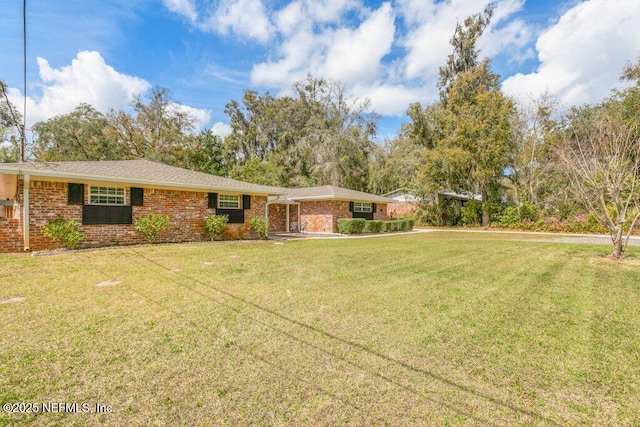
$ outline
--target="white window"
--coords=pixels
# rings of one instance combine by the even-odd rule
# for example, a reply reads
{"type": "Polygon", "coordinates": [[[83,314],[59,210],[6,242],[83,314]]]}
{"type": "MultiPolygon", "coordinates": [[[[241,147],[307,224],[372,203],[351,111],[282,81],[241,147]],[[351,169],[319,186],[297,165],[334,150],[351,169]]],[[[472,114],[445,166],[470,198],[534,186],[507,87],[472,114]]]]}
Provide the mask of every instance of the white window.
{"type": "Polygon", "coordinates": [[[90,186],[89,193],[89,204],[115,205],[125,205],[125,188],[121,187],[112,187],[90,186]]]}
{"type": "Polygon", "coordinates": [[[239,195],[228,195],[220,194],[218,198],[218,207],[222,209],[240,209],[240,204],[239,195]]]}
{"type": "Polygon", "coordinates": [[[372,212],[372,204],[368,203],[354,202],[353,205],[353,212],[369,213],[372,212]]]}

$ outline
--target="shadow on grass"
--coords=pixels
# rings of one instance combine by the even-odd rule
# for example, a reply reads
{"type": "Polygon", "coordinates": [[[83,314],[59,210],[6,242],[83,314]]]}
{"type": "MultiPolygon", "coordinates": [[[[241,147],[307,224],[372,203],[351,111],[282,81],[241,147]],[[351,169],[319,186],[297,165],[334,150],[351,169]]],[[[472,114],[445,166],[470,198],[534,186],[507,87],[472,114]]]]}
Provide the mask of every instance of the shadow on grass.
{"type": "MultiPolygon", "coordinates": [[[[297,326],[371,355],[415,373],[429,377],[458,390],[481,399],[518,414],[528,416],[551,425],[560,426],[558,422],[533,411],[518,407],[495,397],[479,392],[431,371],[417,367],[374,350],[368,348],[359,343],[341,337],[314,326],[305,323],[221,289],[180,272],[175,271],[150,258],[131,247],[134,256],[156,266],[165,271],[173,273],[169,280],[211,301],[255,322],[267,327],[289,338],[368,373],[408,392],[442,406],[446,407],[459,414],[487,425],[496,425],[489,420],[478,417],[454,405],[437,399],[426,397],[423,393],[392,378],[374,371],[364,366],[346,359],[333,353],[318,345],[264,322],[191,287],[177,280],[177,277],[181,277],[199,285],[223,294],[228,297],[297,326]]],[[[370,416],[370,412],[355,403],[325,389],[261,356],[234,342],[234,346],[243,352],[283,372],[293,376],[310,387],[370,416]]],[[[203,327],[181,315],[186,322],[199,329],[203,327]]],[[[149,301],[165,309],[170,308],[144,295],[149,301]]],[[[106,276],[111,277],[109,273],[99,271],[106,276]]],[[[385,424],[387,420],[377,419],[385,424]]]]}

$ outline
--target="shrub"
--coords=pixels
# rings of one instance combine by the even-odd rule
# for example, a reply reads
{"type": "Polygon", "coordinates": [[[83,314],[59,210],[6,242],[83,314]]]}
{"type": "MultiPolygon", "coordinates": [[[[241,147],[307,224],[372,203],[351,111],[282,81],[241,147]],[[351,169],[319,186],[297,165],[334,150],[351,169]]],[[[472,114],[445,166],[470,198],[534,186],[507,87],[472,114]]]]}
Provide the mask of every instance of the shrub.
{"type": "Polygon", "coordinates": [[[460,210],[461,217],[460,220],[462,225],[471,226],[477,226],[480,224],[480,220],[482,213],[482,202],[475,200],[468,200],[460,210]]]}
{"type": "Polygon", "coordinates": [[[51,221],[42,227],[42,229],[44,236],[53,240],[53,241],[60,242],[68,249],[75,249],[79,243],[84,237],[84,233],[79,230],[79,224],[77,220],[71,219],[65,220],[63,216],[58,215],[57,219],[51,221]]]}
{"type": "Polygon", "coordinates": [[[142,234],[149,243],[153,243],[156,239],[169,225],[169,221],[166,215],[151,213],[138,217],[134,222],[134,226],[136,230],[142,234]]]}
{"type": "Polygon", "coordinates": [[[415,224],[415,220],[413,218],[410,218],[406,219],[408,226],[408,231],[413,230],[415,224]]]}
{"type": "Polygon", "coordinates": [[[520,216],[518,207],[514,206],[506,206],[502,211],[499,217],[497,222],[499,226],[507,227],[512,228],[518,228],[522,226],[522,222],[520,216]]]}
{"type": "Polygon", "coordinates": [[[382,230],[384,232],[388,232],[393,231],[394,225],[394,221],[383,221],[383,225],[382,230]]]}
{"type": "Polygon", "coordinates": [[[366,220],[361,218],[342,218],[338,220],[338,229],[341,234],[362,234],[365,228],[366,220]]]}
{"type": "Polygon", "coordinates": [[[540,214],[539,210],[535,205],[525,202],[520,204],[519,209],[519,216],[521,220],[526,220],[535,221],[540,218],[540,214]]]}
{"type": "Polygon", "coordinates": [[[228,222],[228,215],[212,215],[207,218],[205,222],[205,232],[212,240],[220,238],[226,227],[228,222]]]}
{"type": "Polygon", "coordinates": [[[249,220],[249,222],[252,231],[256,234],[259,239],[267,239],[268,234],[269,230],[269,226],[267,221],[265,217],[254,217],[249,220]]]}
{"type": "Polygon", "coordinates": [[[383,225],[383,221],[379,220],[369,220],[371,221],[366,221],[365,226],[363,231],[366,233],[380,233],[382,230],[383,225]]]}
{"type": "Polygon", "coordinates": [[[439,202],[435,203],[433,202],[429,202],[421,205],[416,213],[416,217],[419,223],[424,225],[443,226],[449,226],[456,225],[457,219],[457,214],[453,201],[443,198],[439,202]]]}

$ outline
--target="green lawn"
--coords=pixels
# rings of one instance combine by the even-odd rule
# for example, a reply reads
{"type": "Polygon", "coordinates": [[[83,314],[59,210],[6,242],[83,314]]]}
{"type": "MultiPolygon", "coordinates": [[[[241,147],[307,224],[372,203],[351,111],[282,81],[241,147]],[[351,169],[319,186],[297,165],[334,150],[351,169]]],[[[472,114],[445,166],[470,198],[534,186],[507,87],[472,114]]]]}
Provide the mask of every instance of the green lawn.
{"type": "Polygon", "coordinates": [[[551,425],[640,425],[640,251],[629,247],[627,260],[619,263],[605,258],[610,246],[568,245],[520,241],[517,235],[439,232],[379,238],[194,244],[129,247],[45,256],[1,255],[0,299],[25,296],[23,301],[0,304],[0,402],[71,402],[110,405],[113,412],[105,414],[0,414],[0,424],[73,425],[551,425]],[[95,284],[117,281],[121,284],[100,287],[95,284]]]}

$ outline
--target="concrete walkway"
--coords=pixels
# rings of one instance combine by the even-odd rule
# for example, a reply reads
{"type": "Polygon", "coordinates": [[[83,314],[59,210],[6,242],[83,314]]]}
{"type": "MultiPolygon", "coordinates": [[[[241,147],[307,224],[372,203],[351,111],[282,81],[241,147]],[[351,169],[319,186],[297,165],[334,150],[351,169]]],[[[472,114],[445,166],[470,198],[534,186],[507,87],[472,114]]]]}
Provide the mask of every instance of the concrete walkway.
{"type": "MultiPolygon", "coordinates": [[[[538,232],[510,230],[461,229],[449,228],[415,228],[414,230],[401,232],[371,234],[353,235],[347,235],[336,233],[270,233],[269,238],[275,240],[303,239],[364,238],[373,238],[390,236],[407,235],[442,231],[449,232],[472,233],[511,234],[523,234],[536,236],[540,236],[540,239],[529,238],[525,241],[542,242],[563,243],[586,244],[613,245],[609,235],[577,234],[560,233],[538,232]]],[[[629,238],[628,246],[640,246],[640,236],[633,236],[629,238]]]]}

